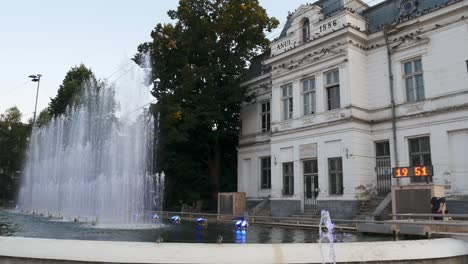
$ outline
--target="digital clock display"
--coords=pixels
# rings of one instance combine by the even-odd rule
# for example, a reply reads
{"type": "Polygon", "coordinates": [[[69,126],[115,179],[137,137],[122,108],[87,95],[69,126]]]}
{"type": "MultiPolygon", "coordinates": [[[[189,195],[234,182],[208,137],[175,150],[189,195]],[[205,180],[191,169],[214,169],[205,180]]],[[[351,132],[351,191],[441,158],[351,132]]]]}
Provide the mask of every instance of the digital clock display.
{"type": "Polygon", "coordinates": [[[433,176],[433,166],[416,166],[414,167],[397,167],[393,169],[393,177],[396,178],[417,177],[426,177],[433,176]]]}

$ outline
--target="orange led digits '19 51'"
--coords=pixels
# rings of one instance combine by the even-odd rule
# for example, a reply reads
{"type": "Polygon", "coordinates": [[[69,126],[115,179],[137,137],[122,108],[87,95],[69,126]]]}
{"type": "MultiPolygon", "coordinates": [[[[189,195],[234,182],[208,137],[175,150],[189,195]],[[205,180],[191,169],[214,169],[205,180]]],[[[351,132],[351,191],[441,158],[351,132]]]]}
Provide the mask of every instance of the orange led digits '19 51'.
{"type": "Polygon", "coordinates": [[[426,177],[433,176],[433,168],[430,164],[429,166],[425,166],[405,167],[397,167],[393,169],[393,177],[396,178],[417,177],[426,177]]]}

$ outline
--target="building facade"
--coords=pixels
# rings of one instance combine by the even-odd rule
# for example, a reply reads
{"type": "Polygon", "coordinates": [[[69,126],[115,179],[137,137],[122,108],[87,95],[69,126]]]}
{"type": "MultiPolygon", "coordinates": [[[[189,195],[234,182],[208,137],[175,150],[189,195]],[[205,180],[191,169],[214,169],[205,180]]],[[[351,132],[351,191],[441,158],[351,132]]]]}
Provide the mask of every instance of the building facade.
{"type": "Polygon", "coordinates": [[[246,193],[248,200],[257,201],[269,196],[272,216],[285,216],[304,211],[326,209],[337,217],[350,217],[358,213],[359,200],[368,199],[373,194],[387,195],[392,184],[420,184],[417,178],[394,181],[391,174],[392,168],[402,166],[433,165],[435,175],[429,179],[433,184],[444,185],[448,196],[468,195],[468,0],[388,0],[371,7],[359,0],[321,0],[314,3],[301,6],[289,16],[279,37],[272,42],[270,52],[255,59],[243,84],[255,97],[253,101],[244,104],[241,111],[242,128],[238,156],[238,191],[246,193]]]}

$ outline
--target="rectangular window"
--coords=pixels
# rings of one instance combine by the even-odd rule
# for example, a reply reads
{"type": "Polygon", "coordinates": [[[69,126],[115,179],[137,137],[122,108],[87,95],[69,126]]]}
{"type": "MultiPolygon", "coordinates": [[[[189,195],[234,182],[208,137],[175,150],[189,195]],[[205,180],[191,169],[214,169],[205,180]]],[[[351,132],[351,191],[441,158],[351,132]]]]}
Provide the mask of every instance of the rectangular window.
{"type": "MultiPolygon", "coordinates": [[[[409,139],[408,143],[409,145],[409,150],[410,166],[419,166],[432,165],[431,157],[430,144],[430,139],[427,135],[426,137],[424,137],[409,139]]],[[[423,177],[415,177],[410,180],[413,182],[432,182],[432,177],[427,178],[423,177]]]]}
{"type": "Polygon", "coordinates": [[[261,189],[271,189],[271,157],[263,157],[265,158],[261,158],[261,189]]]}
{"type": "Polygon", "coordinates": [[[292,84],[287,84],[282,86],[281,85],[282,93],[282,98],[283,116],[283,120],[287,120],[292,118],[293,116],[293,101],[292,84]]]}
{"type": "Polygon", "coordinates": [[[270,102],[265,102],[261,104],[261,116],[262,132],[269,132],[270,130],[270,117],[271,119],[270,112],[270,102]]]}
{"type": "Polygon", "coordinates": [[[330,158],[328,159],[329,181],[330,191],[330,195],[342,195],[343,193],[343,174],[342,163],[342,159],[343,158],[340,157],[336,158],[330,158]]]}
{"type": "Polygon", "coordinates": [[[403,64],[404,72],[404,76],[403,76],[405,83],[407,99],[408,102],[412,102],[424,100],[425,96],[423,78],[423,72],[421,58],[406,62],[403,64]]]}
{"type": "Polygon", "coordinates": [[[389,141],[385,141],[383,142],[377,142],[376,145],[376,156],[379,157],[385,157],[390,156],[390,146],[389,141]]]}
{"type": "Polygon", "coordinates": [[[294,177],[293,166],[293,162],[289,162],[287,163],[283,163],[283,194],[286,195],[294,195],[294,177]]]}
{"type": "Polygon", "coordinates": [[[309,79],[303,80],[303,98],[304,112],[304,116],[308,115],[315,114],[316,108],[316,83],[315,78],[311,78],[309,79]]]}
{"type": "Polygon", "coordinates": [[[375,159],[376,164],[375,169],[377,180],[377,190],[380,195],[385,195],[391,191],[391,167],[390,150],[390,146],[389,141],[384,141],[375,143],[376,157],[376,161],[375,159]]]}
{"type": "Polygon", "coordinates": [[[310,37],[310,21],[307,19],[306,19],[303,24],[302,30],[303,34],[303,43],[307,43],[305,42],[309,41],[310,37]]]}
{"type": "Polygon", "coordinates": [[[332,71],[325,73],[325,86],[327,98],[327,106],[328,110],[331,110],[340,108],[340,93],[339,74],[339,70],[337,69],[332,71]]]}
{"type": "MultiPolygon", "coordinates": [[[[304,195],[306,199],[316,198],[318,194],[318,166],[317,159],[313,159],[315,160],[309,160],[303,161],[304,184],[304,195]]],[[[306,201],[309,202],[311,201],[306,201]]]]}

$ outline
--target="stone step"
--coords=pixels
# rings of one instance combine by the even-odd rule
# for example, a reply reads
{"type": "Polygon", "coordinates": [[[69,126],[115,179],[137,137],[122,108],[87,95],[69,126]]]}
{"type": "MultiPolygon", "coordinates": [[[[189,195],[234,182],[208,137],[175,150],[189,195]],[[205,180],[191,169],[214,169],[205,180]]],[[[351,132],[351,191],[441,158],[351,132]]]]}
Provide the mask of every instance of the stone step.
{"type": "Polygon", "coordinates": [[[367,202],[363,202],[362,205],[363,206],[367,206],[379,204],[383,201],[383,199],[381,200],[375,200],[367,202]]]}
{"type": "Polygon", "coordinates": [[[255,216],[271,216],[271,212],[260,212],[254,215],[255,216]]]}
{"type": "Polygon", "coordinates": [[[381,202],[377,202],[375,203],[362,205],[361,208],[372,207],[378,206],[380,203],[381,202]]]}
{"type": "Polygon", "coordinates": [[[373,210],[378,206],[379,206],[383,199],[371,199],[373,200],[362,202],[364,203],[360,206],[360,210],[362,211],[369,210],[373,210]]]}
{"type": "Polygon", "coordinates": [[[290,217],[302,219],[320,219],[320,216],[316,214],[293,214],[295,215],[291,215],[290,217]]]}
{"type": "Polygon", "coordinates": [[[383,201],[386,197],[374,197],[367,201],[363,201],[361,206],[359,208],[359,213],[355,218],[355,219],[360,220],[375,220],[375,216],[373,214],[378,207],[383,201]]]}
{"type": "Polygon", "coordinates": [[[317,219],[320,217],[317,215],[305,215],[301,214],[299,215],[291,215],[292,218],[297,218],[312,219],[317,219]]]}
{"type": "Polygon", "coordinates": [[[260,216],[260,217],[264,216],[267,217],[271,216],[271,210],[270,203],[268,203],[265,207],[256,213],[255,216],[260,216]]]}

